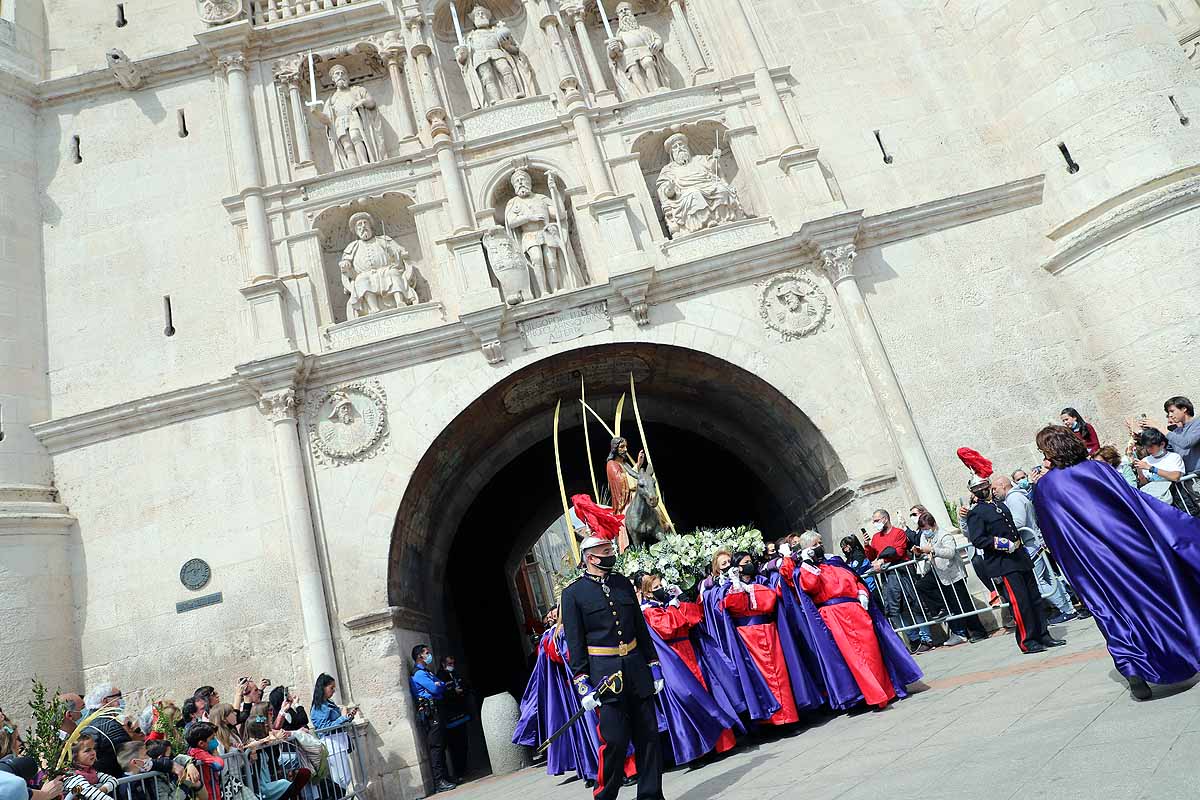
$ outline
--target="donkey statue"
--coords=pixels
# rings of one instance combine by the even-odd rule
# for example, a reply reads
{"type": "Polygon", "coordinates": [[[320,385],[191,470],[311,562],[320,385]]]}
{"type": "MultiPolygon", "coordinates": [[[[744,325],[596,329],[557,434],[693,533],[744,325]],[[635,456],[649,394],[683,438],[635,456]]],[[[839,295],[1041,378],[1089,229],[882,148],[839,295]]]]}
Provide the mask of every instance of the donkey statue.
{"type": "Polygon", "coordinates": [[[641,547],[660,540],[662,534],[670,532],[666,523],[660,514],[660,500],[658,486],[652,464],[639,468],[636,492],[626,507],[624,523],[631,547],[641,547]]]}

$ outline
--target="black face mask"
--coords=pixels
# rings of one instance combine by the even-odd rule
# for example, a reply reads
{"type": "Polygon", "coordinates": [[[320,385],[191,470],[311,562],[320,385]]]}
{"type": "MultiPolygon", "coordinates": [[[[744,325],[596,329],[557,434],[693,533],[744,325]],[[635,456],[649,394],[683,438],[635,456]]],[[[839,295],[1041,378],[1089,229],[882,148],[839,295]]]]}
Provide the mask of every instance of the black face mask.
{"type": "Polygon", "coordinates": [[[825,552],[823,546],[819,545],[811,549],[813,550],[812,561],[818,562],[823,561],[825,557],[825,552]]]}
{"type": "Polygon", "coordinates": [[[754,578],[757,574],[757,566],[752,562],[740,566],[740,573],[745,578],[754,578]]]}
{"type": "Polygon", "coordinates": [[[666,589],[661,587],[654,590],[652,594],[655,600],[662,603],[668,603],[670,598],[666,589]]]}
{"type": "Polygon", "coordinates": [[[600,556],[596,566],[602,570],[608,572],[614,569],[616,562],[616,555],[607,555],[605,556],[600,556]]]}
{"type": "Polygon", "coordinates": [[[970,490],[971,492],[979,501],[986,501],[990,499],[992,492],[990,487],[982,487],[984,488],[970,490]]]}

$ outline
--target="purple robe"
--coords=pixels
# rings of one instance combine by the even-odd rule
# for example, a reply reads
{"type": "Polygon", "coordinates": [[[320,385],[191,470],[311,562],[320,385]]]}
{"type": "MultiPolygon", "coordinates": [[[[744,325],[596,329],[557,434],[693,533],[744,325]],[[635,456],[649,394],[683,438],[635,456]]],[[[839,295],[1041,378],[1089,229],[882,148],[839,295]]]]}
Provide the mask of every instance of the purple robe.
{"type": "Polygon", "coordinates": [[[1101,462],[1088,461],[1063,469],[1052,469],[1039,480],[1033,502],[1045,541],[1100,628],[1118,671],[1126,677],[1137,676],[1156,684],[1180,683],[1200,672],[1200,521],[1130,486],[1116,470],[1101,462]]]}
{"type": "MultiPolygon", "coordinates": [[[[739,726],[737,716],[721,707],[680,656],[649,624],[647,628],[656,648],[664,681],[664,689],[654,697],[660,732],[667,733],[675,764],[680,765],[693,761],[712,751],[724,731],[739,726]]],[[[657,601],[644,601],[641,609],[662,607],[657,601]]]]}
{"type": "MultiPolygon", "coordinates": [[[[557,626],[545,632],[539,644],[536,666],[520,703],[521,716],[512,739],[515,744],[537,746],[563,725],[579,708],[579,702],[566,665],[551,658],[546,645],[552,645],[565,660],[567,655],[565,633],[557,626]]],[[[598,768],[598,716],[592,711],[586,714],[547,749],[547,774],[560,775],[574,770],[581,779],[596,780],[598,768]]]]}

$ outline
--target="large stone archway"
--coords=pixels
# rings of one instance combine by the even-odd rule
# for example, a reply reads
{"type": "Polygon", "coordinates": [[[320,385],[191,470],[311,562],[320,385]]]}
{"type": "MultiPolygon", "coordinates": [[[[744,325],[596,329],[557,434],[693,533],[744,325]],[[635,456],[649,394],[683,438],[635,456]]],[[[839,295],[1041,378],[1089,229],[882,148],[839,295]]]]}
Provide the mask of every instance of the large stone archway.
{"type": "MultiPolygon", "coordinates": [[[[613,409],[633,373],[648,438],[673,515],[684,531],[698,525],[752,521],[775,536],[810,521],[809,509],[846,481],[846,471],[826,439],[804,412],[769,382],[738,365],[709,354],[672,345],[619,342],[557,353],[512,373],[469,404],[439,434],[415,467],[394,522],[388,571],[388,605],[429,610],[433,637],[461,643],[482,623],[494,640],[497,618],[506,632],[496,646],[511,660],[518,631],[507,613],[509,585],[518,560],[562,513],[551,442],[554,404],[563,399],[560,433],[567,493],[592,492],[583,448],[579,385],[586,382],[589,403],[611,422],[613,409]],[[453,573],[466,561],[477,578],[473,588],[496,601],[473,621],[464,621],[450,596],[467,590],[453,573]]],[[[593,459],[601,485],[609,434],[594,420],[590,428],[593,459]]],[[[631,407],[627,401],[622,434],[639,439],[631,407]]]]}

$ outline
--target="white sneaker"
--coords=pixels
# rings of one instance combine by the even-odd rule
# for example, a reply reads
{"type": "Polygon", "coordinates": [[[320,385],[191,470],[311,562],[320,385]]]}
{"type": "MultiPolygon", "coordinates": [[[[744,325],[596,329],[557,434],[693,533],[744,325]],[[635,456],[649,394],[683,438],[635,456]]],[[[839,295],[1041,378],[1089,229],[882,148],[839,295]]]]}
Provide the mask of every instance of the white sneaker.
{"type": "Polygon", "coordinates": [[[951,634],[943,643],[943,647],[951,647],[966,643],[966,639],[956,634],[951,634]]]}

